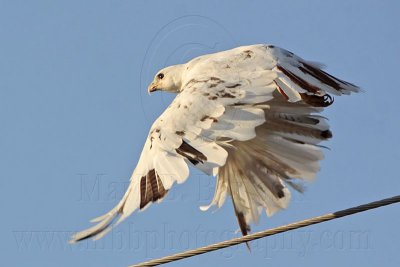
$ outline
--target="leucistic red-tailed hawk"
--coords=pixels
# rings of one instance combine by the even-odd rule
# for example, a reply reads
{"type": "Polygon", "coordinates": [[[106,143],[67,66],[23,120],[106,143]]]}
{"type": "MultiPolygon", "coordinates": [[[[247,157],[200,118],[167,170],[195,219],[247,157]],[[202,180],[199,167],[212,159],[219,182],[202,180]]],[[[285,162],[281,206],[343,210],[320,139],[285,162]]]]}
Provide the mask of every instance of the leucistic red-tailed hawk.
{"type": "Polygon", "coordinates": [[[291,196],[288,186],[301,192],[301,185],[295,181],[303,180],[308,181],[314,179],[319,168],[319,162],[323,157],[319,143],[330,138],[332,134],[325,118],[317,114],[334,102],[332,95],[348,94],[359,91],[358,87],[324,72],[319,64],[305,60],[286,50],[270,45],[261,44],[241,47],[230,50],[198,57],[187,63],[168,67],[158,72],[148,88],[148,92],[165,91],[176,93],[176,98],[154,123],[151,128],[138,163],[131,177],[129,187],[118,205],[106,214],[92,220],[96,225],[72,236],[71,243],[91,237],[97,240],[135,211],[143,209],[154,202],[160,202],[166,195],[174,183],[183,183],[189,176],[189,163],[205,173],[216,177],[216,188],[214,197],[210,205],[201,209],[206,210],[212,205],[222,207],[227,195],[231,196],[234,209],[242,234],[246,235],[250,229],[248,224],[257,222],[263,209],[269,217],[279,210],[287,207],[291,196]]]}

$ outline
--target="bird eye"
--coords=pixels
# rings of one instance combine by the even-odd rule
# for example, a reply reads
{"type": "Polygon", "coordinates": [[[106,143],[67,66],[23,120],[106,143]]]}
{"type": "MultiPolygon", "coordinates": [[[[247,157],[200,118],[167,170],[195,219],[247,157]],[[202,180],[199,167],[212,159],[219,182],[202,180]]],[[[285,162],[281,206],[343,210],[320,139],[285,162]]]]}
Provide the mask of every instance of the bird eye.
{"type": "Polygon", "coordinates": [[[160,79],[163,79],[164,75],[163,73],[160,73],[156,76],[160,79]]]}

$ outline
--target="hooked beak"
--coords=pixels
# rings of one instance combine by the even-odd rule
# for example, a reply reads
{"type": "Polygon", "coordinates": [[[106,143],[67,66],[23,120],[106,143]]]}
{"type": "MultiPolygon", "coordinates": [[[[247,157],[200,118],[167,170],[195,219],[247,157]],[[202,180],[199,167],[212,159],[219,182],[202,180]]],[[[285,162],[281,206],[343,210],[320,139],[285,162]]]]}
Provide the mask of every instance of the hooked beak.
{"type": "Polygon", "coordinates": [[[154,92],[160,89],[157,88],[157,85],[153,83],[151,83],[148,88],[148,91],[149,95],[153,92],[154,92]]]}

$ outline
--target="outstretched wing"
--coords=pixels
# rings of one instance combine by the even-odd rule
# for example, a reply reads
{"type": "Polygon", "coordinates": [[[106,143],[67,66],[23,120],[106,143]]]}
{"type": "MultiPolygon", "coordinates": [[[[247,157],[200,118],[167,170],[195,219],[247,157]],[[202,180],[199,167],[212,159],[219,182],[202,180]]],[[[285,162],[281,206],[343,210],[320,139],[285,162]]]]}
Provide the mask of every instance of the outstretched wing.
{"type": "Polygon", "coordinates": [[[327,94],[338,95],[348,95],[352,92],[358,92],[361,90],[355,85],[337,78],[322,70],[321,64],[305,60],[287,50],[271,45],[258,44],[258,45],[244,46],[210,55],[199,57],[187,63],[189,70],[186,76],[193,79],[197,73],[206,73],[211,76],[218,72],[218,77],[231,81],[249,81],[251,86],[256,88],[260,85],[268,84],[270,80],[264,78],[263,74],[267,72],[269,76],[271,72],[276,75],[274,82],[276,89],[290,102],[294,102],[303,101],[312,106],[327,106],[331,103],[333,98],[327,94]]]}
{"type": "MultiPolygon", "coordinates": [[[[71,242],[77,241],[92,237],[98,239],[110,230],[112,225],[116,225],[136,210],[146,208],[150,203],[162,200],[175,182],[180,183],[184,182],[189,174],[188,163],[192,164],[206,173],[211,174],[216,174],[217,169],[225,164],[227,153],[225,148],[232,139],[239,140],[248,140],[256,137],[255,128],[265,122],[264,111],[260,108],[246,105],[255,101],[251,99],[258,98],[261,103],[271,96],[259,96],[256,90],[249,91],[248,85],[229,82],[213,76],[189,81],[183,90],[152,126],[138,163],[131,177],[131,182],[124,196],[117,206],[108,213],[93,220],[98,224],[73,236],[71,242]]],[[[271,73],[269,84],[263,85],[263,89],[271,92],[276,89],[272,84],[275,75],[271,73]]]]}

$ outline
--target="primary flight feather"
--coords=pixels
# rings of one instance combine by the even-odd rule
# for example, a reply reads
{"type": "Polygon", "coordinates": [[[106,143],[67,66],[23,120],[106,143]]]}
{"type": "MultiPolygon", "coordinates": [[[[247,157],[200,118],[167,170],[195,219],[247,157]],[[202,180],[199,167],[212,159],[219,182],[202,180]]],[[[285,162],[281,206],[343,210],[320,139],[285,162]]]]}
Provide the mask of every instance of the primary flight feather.
{"type": "MultiPolygon", "coordinates": [[[[250,229],[249,223],[257,223],[260,215],[264,209],[269,217],[282,208],[286,208],[290,199],[289,186],[299,191],[303,190],[297,180],[312,180],[319,169],[319,161],[324,157],[318,144],[332,136],[325,118],[317,114],[334,102],[332,95],[348,94],[359,91],[358,87],[324,72],[319,64],[305,60],[284,49],[269,45],[261,44],[241,47],[217,53],[201,56],[183,64],[168,67],[158,72],[148,88],[148,92],[165,91],[176,93],[176,98],[154,123],[151,128],[138,163],[131,177],[130,183],[125,194],[117,206],[106,214],[93,220],[97,224],[72,236],[71,243],[89,238],[99,239],[136,210],[143,209],[152,203],[161,201],[175,182],[183,183],[189,176],[188,163],[206,173],[216,177],[216,188],[214,197],[210,205],[222,206],[227,195],[231,196],[234,209],[242,234],[246,235],[250,229]]],[[[201,208],[206,210],[209,206],[201,208]]]]}

